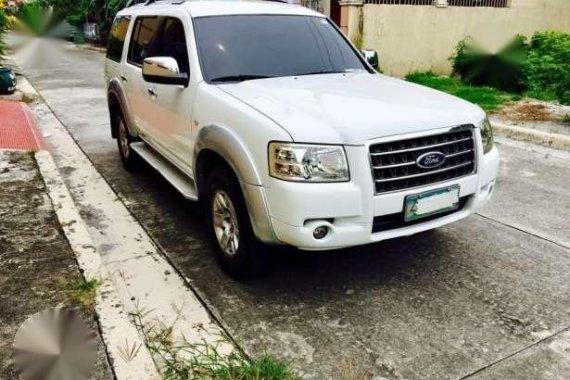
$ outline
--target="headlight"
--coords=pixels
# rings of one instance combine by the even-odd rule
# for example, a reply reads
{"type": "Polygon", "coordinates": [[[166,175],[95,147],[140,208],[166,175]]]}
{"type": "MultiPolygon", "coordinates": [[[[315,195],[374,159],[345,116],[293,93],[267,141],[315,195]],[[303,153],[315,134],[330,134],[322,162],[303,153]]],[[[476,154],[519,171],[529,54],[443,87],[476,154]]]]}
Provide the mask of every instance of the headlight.
{"type": "Polygon", "coordinates": [[[272,142],[269,146],[269,158],[270,176],[287,181],[306,182],[344,182],[349,181],[349,171],[346,156],[342,146],[315,145],[305,144],[283,143],[272,142]]]}
{"type": "Polygon", "coordinates": [[[481,136],[482,136],[484,155],[492,150],[494,144],[493,133],[491,124],[487,118],[483,121],[483,122],[481,126],[481,136]]]}

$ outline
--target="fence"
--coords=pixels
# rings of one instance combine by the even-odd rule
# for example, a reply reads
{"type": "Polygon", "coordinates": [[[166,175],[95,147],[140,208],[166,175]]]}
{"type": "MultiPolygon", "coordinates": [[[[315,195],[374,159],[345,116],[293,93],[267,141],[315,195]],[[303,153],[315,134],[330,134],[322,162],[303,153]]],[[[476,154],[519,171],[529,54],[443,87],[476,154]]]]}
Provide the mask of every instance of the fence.
{"type": "Polygon", "coordinates": [[[447,2],[434,0],[365,0],[364,4],[400,5],[423,6],[428,6],[441,5],[463,7],[487,7],[504,8],[509,6],[510,0],[447,0],[447,2]]]}
{"type": "Polygon", "coordinates": [[[364,0],[363,6],[353,6],[349,14],[347,31],[350,38],[361,39],[363,48],[375,50],[380,54],[380,67],[385,73],[398,76],[406,76],[409,72],[431,70],[437,73],[446,74],[451,73],[451,64],[448,58],[452,55],[459,41],[467,37],[471,37],[486,50],[491,52],[498,51],[517,34],[529,37],[538,31],[551,30],[558,30],[570,33],[570,0],[437,0],[437,6],[433,5],[433,0],[364,0]]]}

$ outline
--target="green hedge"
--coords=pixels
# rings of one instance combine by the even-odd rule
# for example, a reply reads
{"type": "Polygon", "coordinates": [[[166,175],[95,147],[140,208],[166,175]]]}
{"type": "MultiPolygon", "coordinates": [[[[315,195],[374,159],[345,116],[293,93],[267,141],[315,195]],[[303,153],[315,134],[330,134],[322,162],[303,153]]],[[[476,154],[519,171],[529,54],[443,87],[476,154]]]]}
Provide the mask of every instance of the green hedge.
{"type": "Polygon", "coordinates": [[[524,70],[527,77],[527,83],[529,94],[541,98],[556,97],[562,104],[570,104],[570,34],[559,32],[548,31],[537,33],[531,39],[528,57],[524,65],[524,70]]]}

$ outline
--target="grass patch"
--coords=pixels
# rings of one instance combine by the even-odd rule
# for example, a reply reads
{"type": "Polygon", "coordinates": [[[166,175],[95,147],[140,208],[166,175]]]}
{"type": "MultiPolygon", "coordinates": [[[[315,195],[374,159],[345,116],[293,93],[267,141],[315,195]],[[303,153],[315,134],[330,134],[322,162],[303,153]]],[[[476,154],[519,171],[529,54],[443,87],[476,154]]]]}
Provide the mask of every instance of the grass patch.
{"type": "Polygon", "coordinates": [[[87,281],[83,279],[79,280],[75,280],[62,284],[62,286],[67,298],[67,302],[73,305],[80,305],[89,310],[93,310],[94,308],[97,290],[100,285],[100,281],[94,279],[87,281]]]}
{"type": "Polygon", "coordinates": [[[144,337],[145,344],[161,370],[162,375],[165,380],[304,380],[295,374],[288,364],[279,361],[269,355],[263,355],[253,358],[249,357],[236,348],[229,354],[220,353],[219,346],[230,343],[222,336],[217,344],[213,344],[203,341],[199,343],[191,343],[182,337],[182,341],[173,341],[173,328],[160,324],[150,326],[143,323],[144,311],[131,314],[135,324],[144,337]]]}
{"type": "Polygon", "coordinates": [[[473,86],[466,84],[456,78],[445,76],[440,76],[430,72],[415,72],[410,74],[406,78],[408,81],[436,89],[450,94],[479,105],[482,108],[487,111],[497,110],[506,103],[511,101],[520,100],[520,95],[512,94],[489,87],[473,86]]]}

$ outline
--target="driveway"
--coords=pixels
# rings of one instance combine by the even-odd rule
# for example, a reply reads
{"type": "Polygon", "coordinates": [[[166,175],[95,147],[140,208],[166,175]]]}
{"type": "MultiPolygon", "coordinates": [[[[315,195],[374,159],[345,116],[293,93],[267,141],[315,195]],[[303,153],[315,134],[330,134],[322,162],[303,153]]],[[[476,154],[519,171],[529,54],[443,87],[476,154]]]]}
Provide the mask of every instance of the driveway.
{"type": "MultiPolygon", "coordinates": [[[[184,199],[150,168],[137,175],[128,174],[122,168],[115,143],[110,136],[103,77],[103,53],[63,44],[43,50],[41,42],[34,52],[20,56],[25,73],[85,153],[177,269],[186,277],[213,313],[237,342],[249,353],[268,352],[291,362],[309,379],[337,379],[343,363],[352,362],[381,379],[511,379],[515,380],[568,379],[570,365],[570,154],[504,140],[497,142],[502,155],[501,173],[495,198],[480,214],[459,223],[420,235],[336,252],[312,253],[276,248],[274,270],[267,276],[245,284],[230,281],[217,267],[198,207],[184,199]],[[41,54],[58,58],[45,60],[41,54]]],[[[97,212],[78,204],[87,224],[97,227],[97,212]]],[[[65,167],[65,159],[60,157],[57,165],[65,167]]],[[[75,175],[63,169],[64,176],[75,175]]]]}

